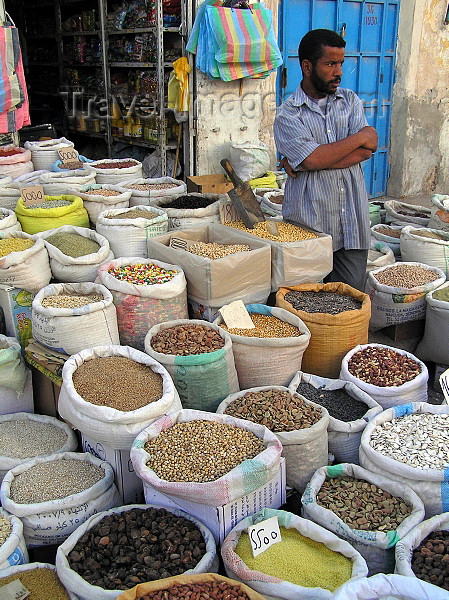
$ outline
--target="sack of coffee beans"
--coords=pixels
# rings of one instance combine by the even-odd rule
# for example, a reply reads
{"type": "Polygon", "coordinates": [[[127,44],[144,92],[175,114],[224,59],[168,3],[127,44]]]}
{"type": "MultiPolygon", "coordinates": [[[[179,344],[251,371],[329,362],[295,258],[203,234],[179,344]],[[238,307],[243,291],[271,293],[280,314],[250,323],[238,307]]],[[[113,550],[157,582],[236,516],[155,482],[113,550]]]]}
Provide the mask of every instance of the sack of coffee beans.
{"type": "Polygon", "coordinates": [[[423,600],[447,600],[448,597],[446,592],[432,585],[419,580],[415,578],[413,579],[396,574],[390,575],[379,574],[372,577],[359,579],[350,581],[337,590],[332,600],[380,600],[423,600]]]}
{"type": "MultiPolygon", "coordinates": [[[[11,566],[19,565],[29,562],[28,553],[23,534],[23,525],[20,519],[8,513],[0,507],[0,571],[11,566]]],[[[0,590],[2,585],[1,582],[1,573],[0,576],[0,590]]]]}
{"type": "MultiPolygon", "coordinates": [[[[29,600],[37,599],[41,598],[47,600],[82,600],[78,596],[64,588],[57,575],[55,566],[53,564],[38,562],[34,562],[10,567],[0,570],[0,594],[3,587],[14,581],[19,580],[22,585],[30,594],[25,597],[29,600]]],[[[8,600],[16,596],[7,595],[8,600]]]]}
{"type": "Polygon", "coordinates": [[[315,522],[349,542],[366,560],[370,574],[394,572],[394,547],[409,531],[424,519],[424,507],[422,501],[410,487],[398,483],[386,477],[372,473],[356,465],[345,463],[320,468],[315,472],[302,497],[302,516],[315,522]]]}

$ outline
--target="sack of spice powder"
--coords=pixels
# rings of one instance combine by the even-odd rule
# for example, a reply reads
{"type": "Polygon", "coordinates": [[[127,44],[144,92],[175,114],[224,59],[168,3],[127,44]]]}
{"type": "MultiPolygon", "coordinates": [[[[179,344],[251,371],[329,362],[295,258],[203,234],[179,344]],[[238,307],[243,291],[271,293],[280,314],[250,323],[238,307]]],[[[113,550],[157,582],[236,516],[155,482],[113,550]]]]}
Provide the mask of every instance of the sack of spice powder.
{"type": "Polygon", "coordinates": [[[0,239],[0,252],[4,255],[0,257],[0,283],[8,285],[35,293],[50,282],[51,274],[48,252],[42,239],[33,240],[31,236],[23,232],[15,232],[6,235],[0,239]],[[19,249],[20,242],[14,240],[30,240],[31,245],[24,249],[19,249]],[[6,248],[5,245],[8,240],[10,241],[6,248]]]}
{"type": "Polygon", "coordinates": [[[445,343],[449,338],[449,281],[426,295],[426,316],[424,336],[416,348],[415,353],[418,358],[424,361],[432,361],[436,363],[449,364],[449,344],[445,343]]]}
{"type": "Polygon", "coordinates": [[[36,235],[43,239],[49,254],[51,271],[54,279],[59,282],[79,283],[84,282],[93,282],[97,276],[98,267],[114,258],[107,239],[95,231],[88,228],[65,225],[54,229],[49,229],[36,235]],[[57,235],[59,240],[58,245],[62,243],[66,253],[52,243],[51,236],[57,235]],[[92,252],[91,248],[99,248],[92,252]],[[76,233],[78,237],[72,237],[76,233]]]}
{"type": "Polygon", "coordinates": [[[55,565],[47,563],[36,562],[13,566],[0,571],[0,587],[3,586],[3,578],[8,580],[12,577],[26,583],[26,589],[31,592],[31,595],[26,597],[31,599],[38,594],[46,600],[80,600],[78,596],[64,588],[57,578],[56,569],[55,565]],[[54,578],[48,574],[48,572],[54,573],[54,578]],[[41,574],[45,572],[45,575],[41,574]]]}
{"type": "Polygon", "coordinates": [[[80,197],[72,195],[63,195],[53,196],[45,195],[45,202],[59,201],[69,201],[70,205],[54,206],[46,209],[44,203],[42,208],[29,208],[25,206],[22,197],[17,202],[16,209],[16,214],[24,232],[33,234],[66,225],[70,225],[82,227],[89,227],[89,220],[87,212],[80,197]]]}
{"type": "Polygon", "coordinates": [[[0,591],[2,585],[1,580],[2,574],[2,570],[12,566],[20,565],[28,562],[29,558],[28,553],[23,534],[23,525],[20,519],[8,513],[0,507],[0,591]],[[2,524],[9,522],[10,526],[10,532],[6,539],[2,536],[2,524]]]}
{"type": "MultiPolygon", "coordinates": [[[[421,522],[424,517],[424,507],[422,501],[411,488],[398,483],[382,475],[372,473],[358,466],[347,463],[330,466],[326,466],[317,470],[310,481],[301,499],[302,505],[302,517],[309,519],[334,533],[351,544],[366,560],[370,575],[382,572],[394,572],[394,548],[396,543],[409,533],[411,529],[421,522]],[[365,528],[362,524],[356,528],[351,527],[333,510],[322,505],[317,497],[323,485],[327,478],[338,478],[348,476],[376,486],[397,498],[410,508],[410,512],[397,527],[386,530],[377,530],[367,522],[365,528]]],[[[360,501],[369,521],[369,510],[365,508],[370,500],[364,500],[362,491],[359,497],[353,496],[356,503],[360,501]]],[[[345,497],[341,501],[351,505],[350,489],[344,493],[345,497]]],[[[379,506],[373,505],[373,509],[378,513],[384,509],[379,500],[379,506]]],[[[389,513],[391,518],[395,517],[395,513],[389,513]]]]}
{"type": "Polygon", "coordinates": [[[386,600],[448,600],[448,595],[446,591],[426,582],[396,574],[390,575],[379,574],[372,577],[360,579],[348,582],[339,588],[334,595],[333,600],[377,600],[381,599],[386,600]]]}
{"type": "Polygon", "coordinates": [[[0,236],[4,236],[6,234],[11,233],[22,230],[20,223],[18,221],[14,211],[4,208],[0,208],[0,236]]]}
{"type": "Polygon", "coordinates": [[[113,208],[120,208],[122,209],[129,208],[129,202],[131,195],[131,191],[117,192],[113,185],[103,184],[94,184],[83,185],[76,193],[83,201],[84,206],[88,213],[90,222],[94,225],[96,225],[98,217],[103,211],[113,208]]]}

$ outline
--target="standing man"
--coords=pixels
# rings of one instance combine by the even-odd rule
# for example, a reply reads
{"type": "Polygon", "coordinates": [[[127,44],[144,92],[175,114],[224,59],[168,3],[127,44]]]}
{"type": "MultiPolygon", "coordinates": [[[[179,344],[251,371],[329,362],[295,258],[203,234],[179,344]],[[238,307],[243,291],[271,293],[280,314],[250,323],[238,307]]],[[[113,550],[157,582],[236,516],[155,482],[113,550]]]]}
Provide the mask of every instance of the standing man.
{"type": "Polygon", "coordinates": [[[323,281],[341,281],[363,291],[370,236],[369,208],[368,199],[361,162],[370,158],[377,147],[378,136],[375,129],[368,125],[361,101],[353,91],[339,87],[341,79],[346,43],[342,37],[331,30],[317,29],[307,33],[300,42],[298,52],[303,78],[296,91],[278,108],[274,124],[274,136],[278,151],[285,157],[282,164],[289,175],[286,185],[282,212],[285,221],[306,226],[331,235],[333,240],[333,270],[323,281]]]}

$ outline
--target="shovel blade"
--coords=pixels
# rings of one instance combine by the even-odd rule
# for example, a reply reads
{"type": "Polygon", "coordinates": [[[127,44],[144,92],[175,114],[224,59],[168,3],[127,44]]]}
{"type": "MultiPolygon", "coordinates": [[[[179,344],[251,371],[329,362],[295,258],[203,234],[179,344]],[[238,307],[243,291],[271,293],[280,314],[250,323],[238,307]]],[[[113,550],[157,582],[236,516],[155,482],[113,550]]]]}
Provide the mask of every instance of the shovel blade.
{"type": "Polygon", "coordinates": [[[246,189],[244,183],[243,185],[228,191],[228,195],[232,202],[245,226],[252,229],[255,223],[260,222],[265,220],[265,216],[261,210],[259,205],[250,187],[246,189]]]}

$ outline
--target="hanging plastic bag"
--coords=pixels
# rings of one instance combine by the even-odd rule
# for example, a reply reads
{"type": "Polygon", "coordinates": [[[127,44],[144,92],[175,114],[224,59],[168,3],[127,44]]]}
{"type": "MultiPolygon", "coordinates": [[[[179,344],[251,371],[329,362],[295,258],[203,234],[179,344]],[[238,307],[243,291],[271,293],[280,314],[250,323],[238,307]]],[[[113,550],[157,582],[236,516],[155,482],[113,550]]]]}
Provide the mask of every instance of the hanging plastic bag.
{"type": "MultiPolygon", "coordinates": [[[[238,177],[244,181],[253,180],[260,178],[267,173],[270,163],[270,151],[267,145],[260,141],[248,141],[243,143],[232,143],[230,146],[230,161],[238,177]]],[[[272,188],[276,180],[274,173],[272,173],[273,177],[266,185],[261,186],[259,181],[253,182],[254,187],[268,187],[272,188]]]]}
{"type": "Polygon", "coordinates": [[[168,84],[168,108],[174,109],[175,118],[178,123],[188,120],[188,113],[190,106],[189,83],[188,77],[191,69],[186,57],[182,57],[173,62],[173,69],[168,84]]]}

